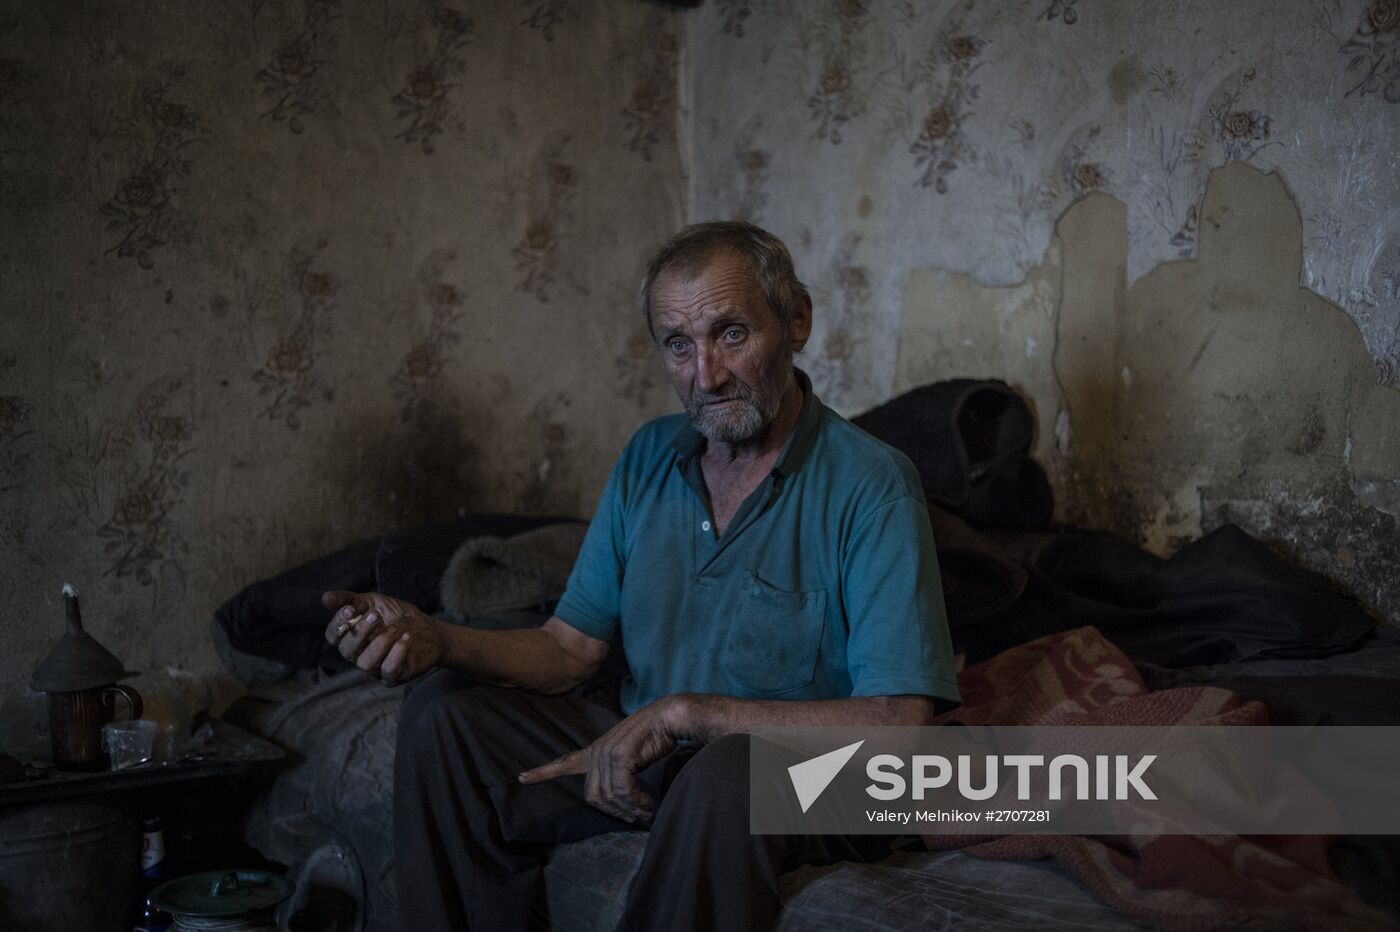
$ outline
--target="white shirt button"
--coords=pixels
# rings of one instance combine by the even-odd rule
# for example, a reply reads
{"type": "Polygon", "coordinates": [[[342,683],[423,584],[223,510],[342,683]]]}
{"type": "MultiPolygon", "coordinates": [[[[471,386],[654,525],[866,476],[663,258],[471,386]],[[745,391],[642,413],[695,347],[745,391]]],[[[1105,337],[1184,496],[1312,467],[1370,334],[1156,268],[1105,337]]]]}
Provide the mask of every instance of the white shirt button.
{"type": "Polygon", "coordinates": [[[711,528],[711,523],[707,520],[702,523],[702,530],[708,532],[711,528]]]}

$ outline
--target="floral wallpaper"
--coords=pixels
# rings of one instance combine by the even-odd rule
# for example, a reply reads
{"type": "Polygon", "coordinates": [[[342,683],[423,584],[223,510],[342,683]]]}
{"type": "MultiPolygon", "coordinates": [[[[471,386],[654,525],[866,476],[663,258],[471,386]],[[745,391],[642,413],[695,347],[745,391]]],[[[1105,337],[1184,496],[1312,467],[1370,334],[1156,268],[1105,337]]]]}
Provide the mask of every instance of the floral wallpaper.
{"type": "MultiPolygon", "coordinates": [[[[1347,584],[1381,616],[1400,619],[1400,367],[1400,1],[1334,0],[1256,4],[1130,0],[712,0],[688,21],[694,160],[689,179],[691,219],[746,216],[784,236],[815,293],[815,331],[803,362],[826,401],[851,414],[919,383],[959,376],[1006,378],[1031,397],[1042,425],[1037,454],[1052,474],[1062,519],[1122,531],[1164,554],[1223,521],[1234,521],[1347,584]],[[1190,412],[1209,427],[1187,451],[1167,448],[1188,399],[1152,381],[1162,371],[1148,334],[1171,330],[1208,358],[1190,359],[1176,377],[1200,383],[1215,407],[1190,412]],[[1282,374],[1267,371],[1303,333],[1268,309],[1299,286],[1319,299],[1309,312],[1341,319],[1305,366],[1282,374]],[[1236,258],[1260,259],[1257,281],[1207,283],[1200,308],[1187,303],[1180,263],[1201,263],[1205,228],[1236,258]],[[1256,341],[1226,366],[1207,353],[1221,307],[1253,315],[1256,341]],[[1209,182],[1224,166],[1242,164],[1282,180],[1284,201],[1239,173],[1219,177],[1216,214],[1202,210],[1209,182]],[[1298,411],[1299,425],[1276,423],[1283,405],[1331,403],[1325,431],[1307,431],[1309,407],[1298,411]],[[1233,419],[1238,407],[1252,405],[1276,437],[1233,419]],[[1354,383],[1389,387],[1380,400],[1346,388],[1354,383]],[[1266,218],[1269,226],[1238,233],[1245,217],[1266,218]],[[1226,386],[1241,372],[1257,378],[1248,388],[1226,386]],[[1188,324],[1138,316],[1176,315],[1188,324]]],[[[1202,271],[1220,275],[1229,262],[1213,260],[1202,271]]]]}
{"type": "MultiPolygon", "coordinates": [[[[92,630],[132,667],[216,665],[206,629],[212,609],[244,584],[383,530],[485,509],[589,514],[615,454],[637,423],[674,406],[634,302],[644,254],[685,220],[746,216],[786,238],[817,299],[817,328],[803,359],[825,400],[851,414],[916,381],[964,374],[1010,378],[1041,401],[1042,445],[1067,509],[1165,546],[1228,519],[1285,544],[1392,614],[1400,610],[1400,467],[1386,475],[1386,398],[1364,422],[1335,398],[1279,441],[1280,456],[1305,457],[1313,485],[1301,490],[1281,467],[1264,482],[1159,472],[1145,453],[1123,474],[1074,456],[1093,448],[1082,412],[1151,379],[1127,366],[1077,382],[1069,363],[1102,369],[1115,350],[1098,324],[1158,308],[1220,227],[1237,231],[1255,196],[1275,199],[1261,216],[1298,219],[1263,238],[1305,311],[1341,315],[1355,327],[1325,331],[1358,353],[1317,348],[1308,378],[1355,385],[1400,388],[1400,11],[1398,0],[1328,0],[1252,5],[1136,0],[711,0],[695,8],[636,0],[225,0],[197,16],[125,3],[50,5],[0,0],[0,302],[0,588],[0,693],[17,693],[61,629],[60,584],[79,585],[92,630]],[[1243,163],[1281,182],[1284,193],[1230,176],[1212,202],[1202,199],[1223,166],[1243,163]],[[1075,424],[1059,403],[1081,399],[1075,424]]],[[[1194,284],[1213,307],[1220,281],[1194,284]]]]}
{"type": "MultiPolygon", "coordinates": [[[[696,142],[691,211],[699,218],[744,213],[802,243],[802,258],[824,289],[838,296],[852,233],[865,233],[855,260],[872,268],[871,293],[886,316],[897,308],[903,268],[919,264],[970,275],[985,285],[1011,285],[1042,260],[1057,218],[1077,199],[1101,190],[1129,206],[1129,283],[1168,261],[1194,257],[1197,207],[1209,169],[1237,159],[1284,174],[1304,217],[1306,245],[1303,284],[1344,308],[1360,327],[1382,382],[1400,387],[1400,98],[1400,5],[1393,0],[1332,0],[1248,5],[1138,0],[936,0],[715,0],[692,19],[696,142]]],[[[850,409],[877,402],[889,388],[888,378],[828,385],[828,394],[850,409]]],[[[882,327],[851,365],[877,368],[891,356],[894,327],[882,327]]]]}
{"type": "Polygon", "coordinates": [[[89,628],[132,668],[216,666],[207,628],[214,608],[243,585],[372,534],[480,510],[589,514],[616,453],[639,422],[671,407],[670,394],[639,331],[634,288],[647,252],[681,223],[684,193],[676,127],[684,14],[659,4],[460,0],[240,0],[211,4],[198,15],[131,4],[33,4],[4,0],[0,4],[0,270],[0,589],[13,595],[0,610],[0,700],[26,689],[33,667],[63,631],[59,586],[70,580],[82,591],[89,628]]]}

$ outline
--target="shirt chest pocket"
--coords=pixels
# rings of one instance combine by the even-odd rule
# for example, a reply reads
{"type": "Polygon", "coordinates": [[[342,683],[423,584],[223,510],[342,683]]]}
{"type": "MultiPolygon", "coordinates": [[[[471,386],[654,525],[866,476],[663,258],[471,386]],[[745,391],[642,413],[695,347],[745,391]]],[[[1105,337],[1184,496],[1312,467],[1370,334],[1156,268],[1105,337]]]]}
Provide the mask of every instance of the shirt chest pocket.
{"type": "Polygon", "coordinates": [[[774,587],[749,571],[743,590],[738,595],[723,652],[723,669],[736,694],[740,696],[772,696],[800,689],[813,681],[824,632],[827,593],[821,589],[795,592],[774,587]]]}

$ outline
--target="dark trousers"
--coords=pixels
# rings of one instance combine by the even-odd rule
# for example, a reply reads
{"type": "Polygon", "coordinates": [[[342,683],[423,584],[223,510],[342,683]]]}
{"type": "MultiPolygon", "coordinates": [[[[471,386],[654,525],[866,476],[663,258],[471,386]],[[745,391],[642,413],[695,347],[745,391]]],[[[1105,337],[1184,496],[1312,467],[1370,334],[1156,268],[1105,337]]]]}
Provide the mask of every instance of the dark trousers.
{"type": "MultiPolygon", "coordinates": [[[[394,799],[396,880],[401,930],[526,930],[548,847],[612,831],[638,829],[585,803],[583,776],[572,776],[529,786],[518,783],[517,774],[590,743],[623,718],[616,709],[582,698],[540,696],[513,689],[482,686],[453,671],[438,671],[416,685],[403,704],[398,734],[394,799]]],[[[639,782],[658,802],[640,869],[632,881],[620,930],[762,930],[771,928],[779,911],[779,874],[798,865],[877,860],[889,852],[888,836],[765,836],[749,834],[749,736],[731,734],[696,749],[681,748],[639,773],[639,782]]]]}

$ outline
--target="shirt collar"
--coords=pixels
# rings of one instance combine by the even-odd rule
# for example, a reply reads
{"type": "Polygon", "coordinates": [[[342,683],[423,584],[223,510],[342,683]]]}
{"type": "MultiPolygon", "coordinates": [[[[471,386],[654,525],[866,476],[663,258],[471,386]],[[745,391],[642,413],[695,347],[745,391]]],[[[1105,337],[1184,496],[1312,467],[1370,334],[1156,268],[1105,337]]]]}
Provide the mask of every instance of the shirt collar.
{"type": "MultiPolygon", "coordinates": [[[[821,412],[821,403],[814,394],[810,378],[801,370],[794,366],[793,373],[803,397],[803,403],[797,419],[774,465],[773,473],[787,477],[795,473],[809,452],[817,435],[821,412]]],[[[692,460],[703,451],[706,438],[696,430],[687,419],[678,429],[671,442],[672,447],[679,457],[678,466],[684,471],[692,460]]]]}

